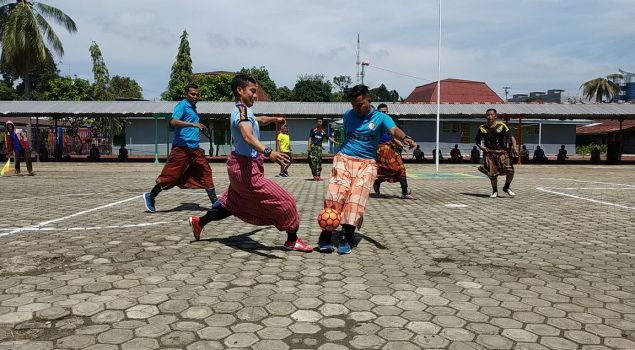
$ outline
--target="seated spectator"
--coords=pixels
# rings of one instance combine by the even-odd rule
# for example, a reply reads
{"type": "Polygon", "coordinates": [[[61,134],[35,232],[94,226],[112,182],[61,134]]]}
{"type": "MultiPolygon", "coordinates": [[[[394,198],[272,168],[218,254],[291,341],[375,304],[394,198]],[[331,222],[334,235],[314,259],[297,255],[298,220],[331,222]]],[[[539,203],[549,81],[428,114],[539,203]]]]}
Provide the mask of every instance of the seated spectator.
{"type": "Polygon", "coordinates": [[[451,159],[452,163],[461,163],[463,159],[463,157],[458,147],[458,144],[455,144],[453,149],[450,152],[451,159]]]}
{"type": "Polygon", "coordinates": [[[421,163],[423,162],[425,158],[424,156],[424,152],[421,150],[419,145],[418,144],[413,152],[413,158],[416,159],[416,162],[421,163]]]}
{"type": "Polygon", "coordinates": [[[520,154],[521,159],[521,163],[525,164],[529,162],[529,152],[524,144],[522,147],[520,154]]]}
{"type": "Polygon", "coordinates": [[[88,159],[95,160],[100,158],[100,152],[98,148],[95,144],[93,144],[89,152],[88,159]]]}
{"type": "Polygon", "coordinates": [[[124,147],[126,146],[122,144],[119,150],[118,151],[118,161],[123,162],[127,161],[128,159],[128,150],[124,147]]]}
{"type": "Polygon", "coordinates": [[[39,160],[42,161],[48,161],[49,157],[48,151],[45,145],[43,143],[39,145],[39,151],[38,149],[39,156],[39,160]]]}
{"type": "Polygon", "coordinates": [[[548,159],[545,155],[544,151],[540,146],[536,146],[536,150],[535,150],[533,155],[532,162],[537,163],[547,163],[548,161],[548,159]]]}
{"type": "Polygon", "coordinates": [[[437,152],[436,148],[434,148],[432,152],[432,156],[433,162],[436,162],[436,158],[438,152],[438,154],[439,158],[439,162],[443,161],[444,159],[440,150],[437,152]]]}
{"type": "Polygon", "coordinates": [[[561,145],[561,147],[559,150],[557,157],[557,161],[560,163],[564,163],[567,158],[567,150],[565,149],[565,145],[561,145]]]}
{"type": "Polygon", "coordinates": [[[479,164],[480,162],[480,150],[476,147],[478,146],[473,146],[473,148],[471,151],[470,156],[470,160],[472,164],[479,164]]]}
{"type": "Polygon", "coordinates": [[[601,158],[600,151],[600,150],[597,146],[593,148],[591,152],[591,157],[590,159],[592,163],[597,164],[600,162],[600,156],[601,158]]]}

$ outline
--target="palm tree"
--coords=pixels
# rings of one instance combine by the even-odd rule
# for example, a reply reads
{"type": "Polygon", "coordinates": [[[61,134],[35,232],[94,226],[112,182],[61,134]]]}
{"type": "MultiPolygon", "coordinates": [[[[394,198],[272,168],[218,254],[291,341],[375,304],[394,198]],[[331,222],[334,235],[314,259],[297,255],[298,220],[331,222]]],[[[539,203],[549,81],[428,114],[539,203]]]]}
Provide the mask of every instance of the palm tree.
{"type": "Polygon", "coordinates": [[[48,19],[62,26],[70,33],[75,33],[77,30],[75,22],[67,15],[57,8],[36,1],[18,0],[0,0],[0,45],[2,52],[0,59],[6,69],[21,77],[25,86],[24,93],[24,99],[30,99],[30,79],[29,74],[39,65],[46,61],[52,53],[61,57],[64,52],[62,43],[47,20],[48,19]]]}
{"type": "Polygon", "coordinates": [[[597,103],[601,103],[606,100],[607,102],[611,102],[615,100],[618,96],[620,92],[620,87],[612,81],[607,78],[596,78],[586,82],[579,87],[583,90],[583,94],[589,101],[594,98],[597,103]]]}

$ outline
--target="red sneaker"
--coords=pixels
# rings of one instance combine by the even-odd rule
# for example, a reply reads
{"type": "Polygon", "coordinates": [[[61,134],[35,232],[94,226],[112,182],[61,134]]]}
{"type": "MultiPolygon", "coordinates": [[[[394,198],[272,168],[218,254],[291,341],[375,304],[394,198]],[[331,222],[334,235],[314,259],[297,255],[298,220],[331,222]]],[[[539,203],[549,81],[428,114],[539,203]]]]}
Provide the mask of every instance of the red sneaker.
{"type": "Polygon", "coordinates": [[[322,181],[321,177],[319,176],[318,175],[316,181],[322,181]]]}
{"type": "Polygon", "coordinates": [[[199,222],[201,218],[197,217],[190,217],[188,221],[189,221],[189,224],[192,228],[193,235],[196,241],[200,241],[200,236],[203,228],[201,227],[199,222]]]}
{"type": "Polygon", "coordinates": [[[288,241],[284,243],[284,246],[283,246],[285,250],[293,251],[312,252],[313,248],[309,245],[305,243],[302,239],[298,238],[297,240],[292,242],[288,241]]]}

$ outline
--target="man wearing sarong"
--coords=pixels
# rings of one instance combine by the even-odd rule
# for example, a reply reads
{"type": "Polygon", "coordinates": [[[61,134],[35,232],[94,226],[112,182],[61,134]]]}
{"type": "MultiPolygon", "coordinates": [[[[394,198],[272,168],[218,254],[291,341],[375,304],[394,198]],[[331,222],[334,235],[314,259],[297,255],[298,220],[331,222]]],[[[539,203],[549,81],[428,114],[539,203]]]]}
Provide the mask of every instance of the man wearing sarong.
{"type": "Polygon", "coordinates": [[[478,170],[488,176],[491,182],[492,190],[491,198],[498,198],[498,175],[506,174],[506,179],[503,191],[512,197],[516,195],[510,187],[514,174],[514,168],[507,150],[507,144],[511,142],[513,154],[518,155],[518,147],[515,140],[512,136],[508,127],[503,122],[497,122],[497,112],[494,108],[486,110],[487,123],[480,126],[477,133],[476,140],[476,146],[483,151],[484,162],[484,166],[479,166],[478,170]]]}
{"type": "Polygon", "coordinates": [[[307,147],[308,161],[313,177],[314,181],[321,181],[322,150],[322,143],[325,137],[335,144],[338,143],[331,137],[327,133],[323,128],[323,118],[319,116],[316,120],[316,127],[312,129],[309,134],[308,145],[307,147]]]}
{"type": "MultiPolygon", "coordinates": [[[[406,169],[401,155],[399,149],[403,147],[402,143],[391,136],[389,132],[385,132],[381,136],[376,158],[378,170],[377,174],[377,178],[374,182],[373,189],[376,196],[380,197],[380,187],[382,182],[387,182],[391,183],[400,182],[402,193],[401,199],[417,200],[409,191],[406,174],[406,169]]],[[[388,115],[388,106],[383,103],[378,105],[377,110],[388,115]]]]}
{"type": "Polygon", "coordinates": [[[279,185],[264,176],[263,163],[265,156],[283,167],[291,161],[286,154],[275,151],[261,143],[259,139],[259,125],[266,125],[274,122],[285,123],[284,117],[255,116],[251,108],[255,101],[258,86],[256,80],[250,76],[239,74],[232,79],[231,87],[237,101],[230,118],[230,128],[235,151],[228,156],[227,169],[230,183],[227,191],[220,196],[218,201],[203,217],[190,217],[189,220],[195,240],[199,240],[203,229],[209,222],[221,220],[231,216],[235,216],[245,222],[258,226],[273,225],[279,230],[287,232],[287,238],[283,249],[310,252],[314,249],[297,236],[299,225],[299,218],[294,197],[279,185]]]}
{"type": "MultiPolygon", "coordinates": [[[[377,167],[375,159],[381,134],[388,131],[392,137],[408,145],[412,150],[417,144],[399,128],[389,116],[373,108],[370,103],[368,87],[363,85],[358,85],[351,88],[347,96],[352,105],[352,109],[343,114],[343,125],[345,138],[333,161],[333,167],[324,201],[324,208],[331,208],[339,212],[342,226],[344,232],[338,237],[338,253],[347,254],[351,252],[351,246],[355,244],[354,228],[361,228],[365,207],[371,188],[377,176],[377,167]]],[[[323,252],[329,252],[333,250],[331,238],[332,232],[323,230],[318,241],[318,249],[323,252]]]]}
{"type": "Polygon", "coordinates": [[[196,107],[200,95],[198,85],[190,84],[185,87],[183,100],[176,105],[169,123],[174,129],[174,137],[171,151],[160,175],[156,180],[156,184],[150,192],[144,193],[144,203],[148,212],[156,212],[155,199],[160,192],[176,186],[183,189],[205,189],[212,204],[217,200],[211,169],[205,157],[205,151],[199,147],[199,131],[207,127],[200,123],[196,107]]]}

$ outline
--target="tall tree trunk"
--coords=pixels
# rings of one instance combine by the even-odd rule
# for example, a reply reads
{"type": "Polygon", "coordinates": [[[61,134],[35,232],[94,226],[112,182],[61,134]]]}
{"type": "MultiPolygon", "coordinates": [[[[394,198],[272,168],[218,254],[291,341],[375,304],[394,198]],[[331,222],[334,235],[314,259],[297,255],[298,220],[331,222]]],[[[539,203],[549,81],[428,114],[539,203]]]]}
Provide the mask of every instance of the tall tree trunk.
{"type": "MultiPolygon", "coordinates": [[[[30,85],[30,74],[26,73],[23,78],[24,88],[24,92],[23,96],[24,100],[30,100],[31,96],[30,85]]],[[[27,137],[29,142],[29,146],[33,146],[33,137],[31,116],[28,116],[28,124],[27,137]]],[[[30,157],[30,153],[25,156],[30,157]]]]}

